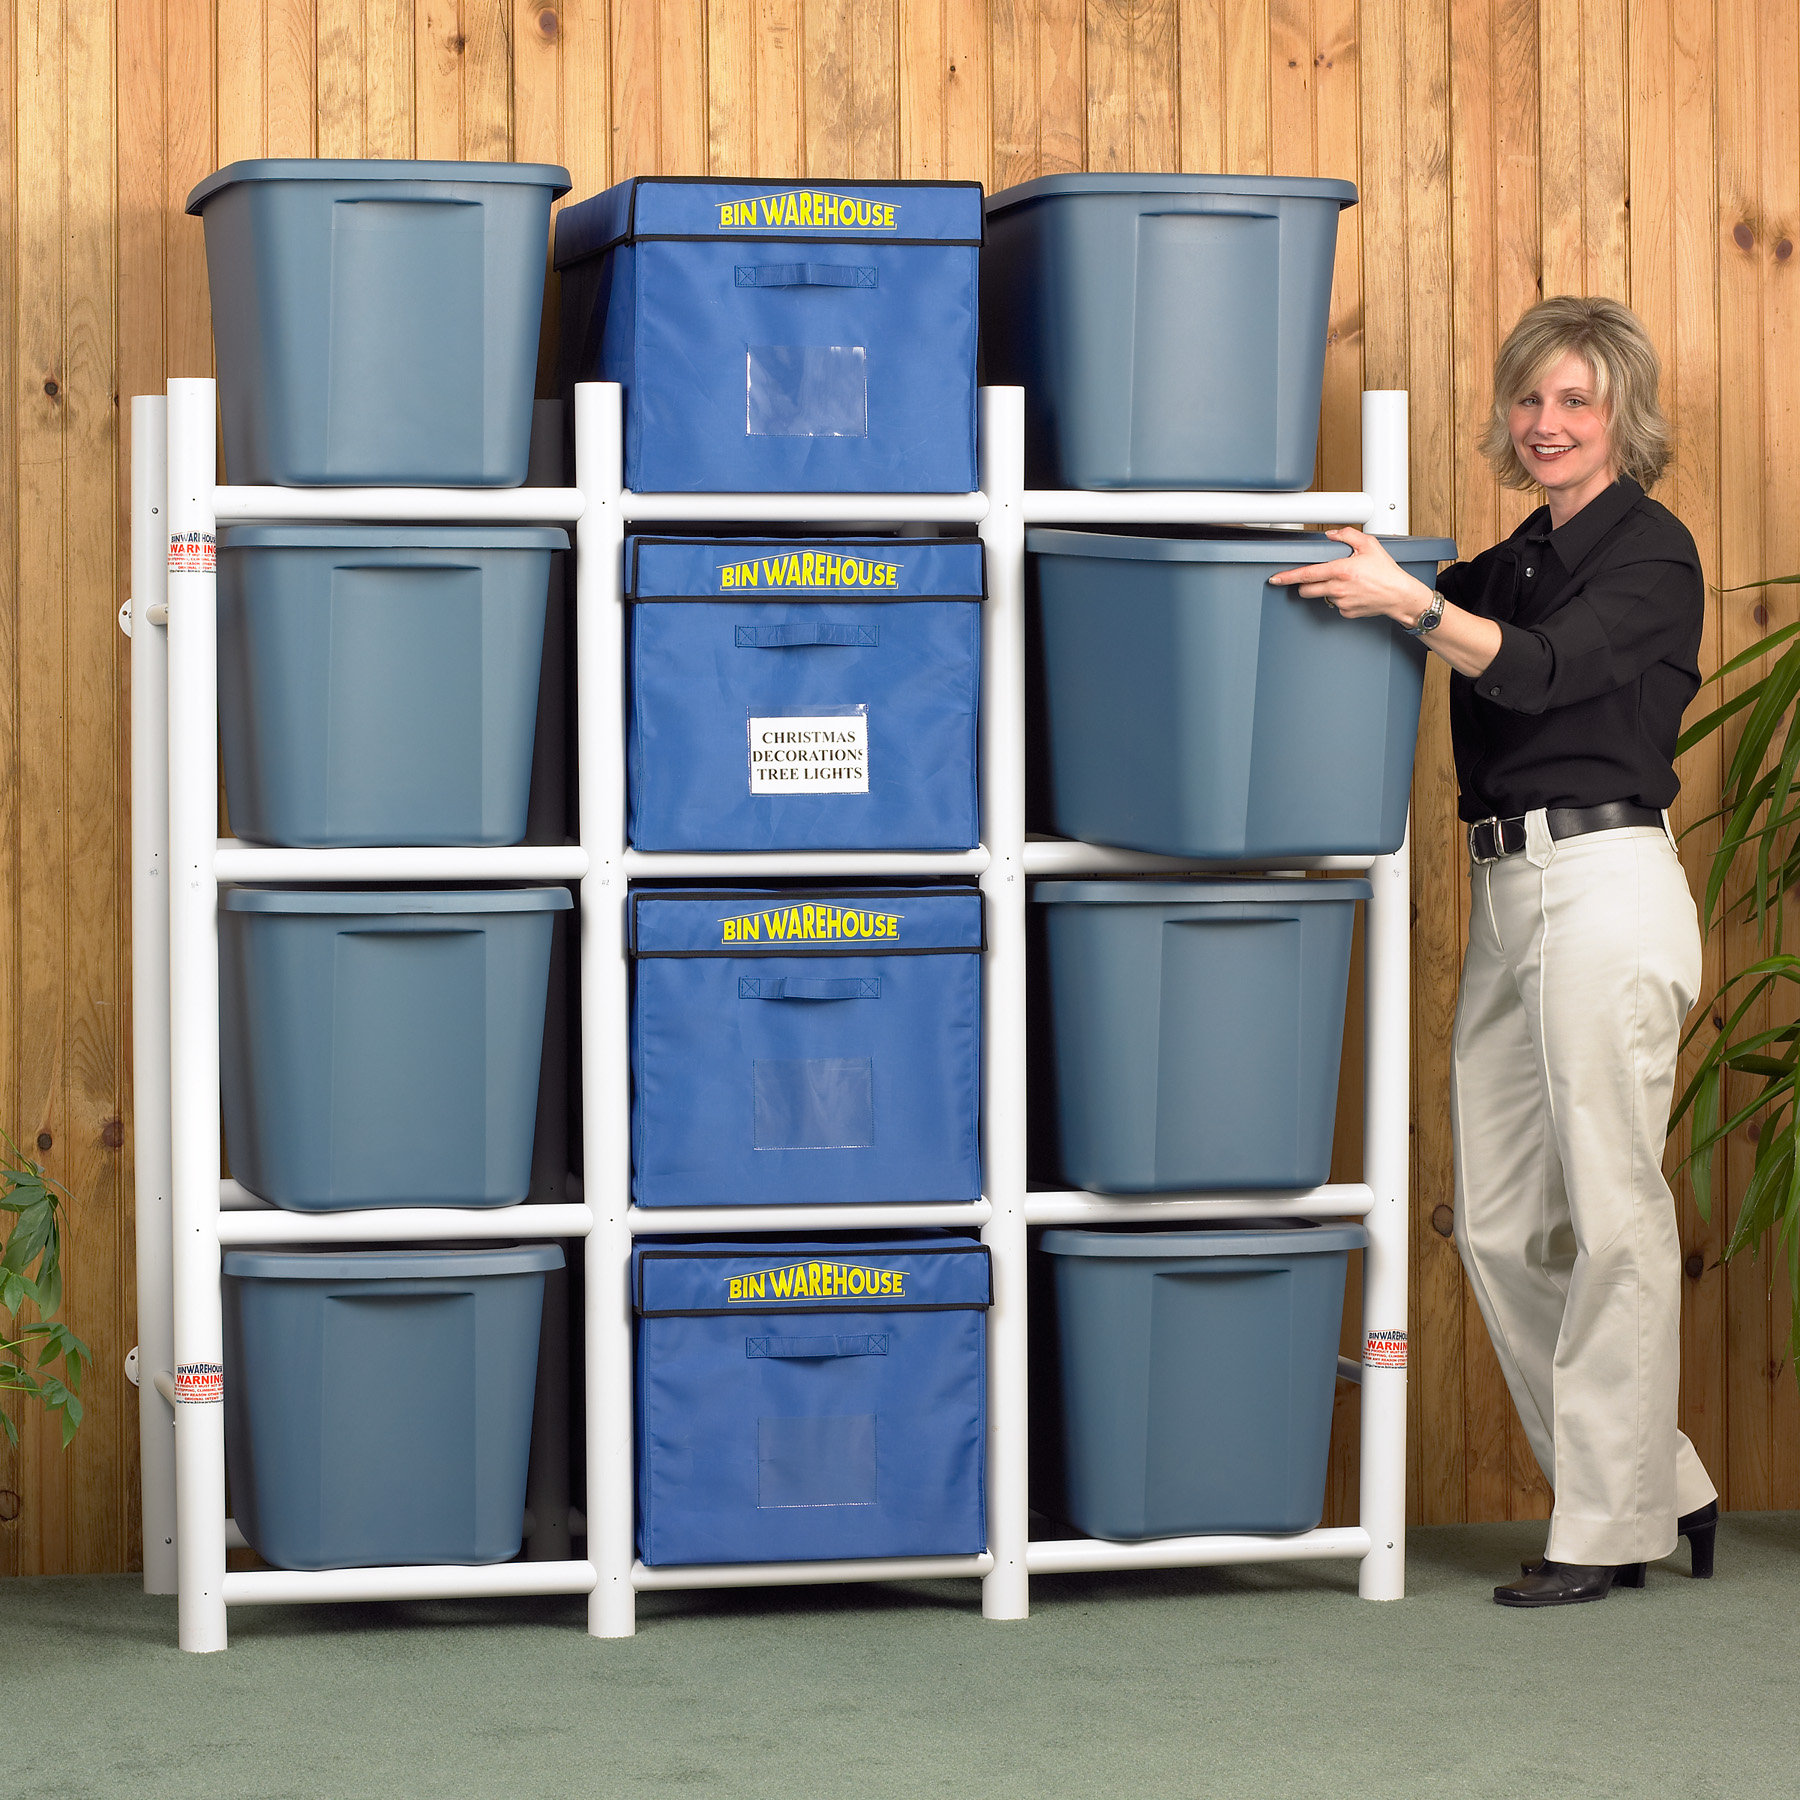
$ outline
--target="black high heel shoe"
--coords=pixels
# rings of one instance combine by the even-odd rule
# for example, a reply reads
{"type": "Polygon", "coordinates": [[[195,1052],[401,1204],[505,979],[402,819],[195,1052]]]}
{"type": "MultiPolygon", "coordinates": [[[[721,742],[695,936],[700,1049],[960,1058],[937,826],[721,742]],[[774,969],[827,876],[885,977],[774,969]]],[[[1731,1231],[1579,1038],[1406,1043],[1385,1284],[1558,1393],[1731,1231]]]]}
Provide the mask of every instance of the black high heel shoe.
{"type": "MultiPolygon", "coordinates": [[[[1710,1579],[1714,1572],[1714,1551],[1719,1510],[1716,1500],[1678,1519],[1678,1538],[1685,1535],[1689,1540],[1691,1556],[1691,1575],[1693,1579],[1710,1579]]],[[[1624,1565],[1615,1581],[1616,1586],[1641,1587],[1645,1585],[1645,1564],[1624,1565]],[[1636,1579],[1628,1578],[1631,1571],[1636,1573],[1636,1579]]],[[[1543,1560],[1521,1563],[1521,1573],[1527,1577],[1540,1573],[1544,1566],[1543,1560]]]]}
{"type": "Polygon", "coordinates": [[[1603,1600],[1614,1587],[1644,1587],[1646,1579],[1646,1565],[1642,1563],[1614,1566],[1573,1565],[1546,1561],[1524,1575],[1520,1581],[1494,1588],[1495,1602],[1512,1607],[1543,1607],[1603,1600]]]}
{"type": "Polygon", "coordinates": [[[1714,1554],[1719,1508],[1716,1500],[1691,1513],[1681,1516],[1678,1521],[1678,1535],[1688,1537],[1691,1553],[1691,1574],[1693,1579],[1710,1579],[1714,1572],[1714,1554]]]}

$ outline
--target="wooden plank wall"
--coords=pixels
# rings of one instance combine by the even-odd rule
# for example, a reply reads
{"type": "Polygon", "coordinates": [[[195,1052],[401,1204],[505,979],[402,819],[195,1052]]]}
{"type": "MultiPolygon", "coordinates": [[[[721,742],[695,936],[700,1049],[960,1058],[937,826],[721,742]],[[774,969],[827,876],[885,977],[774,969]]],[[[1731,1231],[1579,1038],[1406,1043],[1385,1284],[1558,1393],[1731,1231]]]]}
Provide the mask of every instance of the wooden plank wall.
{"type": "MultiPolygon", "coordinates": [[[[38,1429],[0,1463],[0,1571],[124,1569],[136,1559],[135,1415],[119,1369],[132,1334],[125,645],[112,620],[126,583],[127,398],[211,368],[201,229],[181,213],[189,186],[219,163],[259,155],[520,158],[567,164],[579,196],[633,172],[977,178],[996,186],[1073,168],[1348,175],[1362,189],[1338,250],[1319,470],[1330,486],[1358,485],[1358,393],[1366,384],[1412,391],[1413,527],[1479,549],[1520,518],[1524,500],[1497,490],[1473,448],[1498,337],[1540,292],[1606,291],[1637,306],[1662,349],[1678,451],[1661,494],[1692,526],[1715,582],[1800,569],[1800,388],[1800,0],[609,0],[0,0],[0,89],[12,102],[0,163],[0,960],[0,1118],[76,1192],[69,1314],[99,1351],[86,1428],[66,1456],[38,1429]]],[[[1415,1518],[1431,1522],[1535,1515],[1548,1505],[1450,1245],[1446,1058],[1465,908],[1441,679],[1429,688],[1415,797],[1416,1015],[1411,1483],[1415,1518]]],[[[1800,1505],[1800,1404],[1779,1356],[1786,1322],[1757,1267],[1718,1268],[1719,1233],[1685,1203],[1684,1420],[1734,1508],[1800,1505]]],[[[1713,664],[1796,611],[1793,598],[1730,594],[1713,607],[1704,654],[1713,664]]],[[[1333,1469],[1332,1512],[1354,1508],[1353,1397],[1346,1398],[1333,1469]]],[[[1690,759],[1683,816],[1704,815],[1720,774],[1713,753],[1690,759]]],[[[1710,977],[1751,954],[1740,932],[1710,945],[1710,977]]],[[[1750,1144],[1726,1159],[1740,1184],[1750,1144]]]]}

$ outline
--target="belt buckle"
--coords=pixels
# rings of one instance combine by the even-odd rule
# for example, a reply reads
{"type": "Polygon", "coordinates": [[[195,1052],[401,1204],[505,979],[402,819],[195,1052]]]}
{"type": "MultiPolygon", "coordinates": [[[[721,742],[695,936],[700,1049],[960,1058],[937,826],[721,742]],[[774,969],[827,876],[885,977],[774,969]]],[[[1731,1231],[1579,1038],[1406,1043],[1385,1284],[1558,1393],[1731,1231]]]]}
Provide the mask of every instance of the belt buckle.
{"type": "Polygon", "coordinates": [[[1473,822],[1468,826],[1467,839],[1471,861],[1478,866],[1485,866],[1502,860],[1505,854],[1501,821],[1497,815],[1486,819],[1473,822]],[[1477,842],[1477,834],[1485,828],[1491,832],[1492,854],[1482,855],[1477,842]]]}

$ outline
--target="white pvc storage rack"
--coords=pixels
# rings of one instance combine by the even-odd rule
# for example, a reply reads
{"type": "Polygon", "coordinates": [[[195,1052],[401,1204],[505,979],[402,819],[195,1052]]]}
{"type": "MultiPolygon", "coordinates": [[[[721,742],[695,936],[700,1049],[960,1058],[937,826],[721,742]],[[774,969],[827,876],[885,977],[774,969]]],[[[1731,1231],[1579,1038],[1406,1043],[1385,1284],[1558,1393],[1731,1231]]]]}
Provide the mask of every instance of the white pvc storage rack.
{"type": "Polygon", "coordinates": [[[1409,1007],[1407,856],[1283,858],[1280,866],[1366,871],[1364,1181],[1290,1193],[1197,1193],[1126,1200],[1079,1192],[1026,1191],[1026,879],[1220,866],[1025,836],[1024,536],[1027,524],[1353,523],[1392,536],[1408,532],[1406,394],[1363,395],[1363,493],[1209,493],[1026,491],[1022,389],[981,391],[981,492],[969,494],[632,494],[622,487],[621,389],[593,383],[575,389],[575,487],[462,490],[245,488],[216,485],[214,382],[185,379],[132,403],[132,735],[136,1165],[145,1589],[179,1595],[179,1644],[190,1651],[223,1649],[229,1605],[585,1592],[592,1635],[631,1635],[638,1591],[961,1576],[980,1578],[985,1617],[1024,1618],[1031,1574],[1346,1557],[1359,1560],[1362,1597],[1398,1599],[1404,1585],[1409,1007]],[[657,854],[627,848],[621,547],[626,521],[974,523],[986,544],[979,848],[957,853],[657,854]],[[632,1239],[636,1233],[811,1232],[870,1227],[978,1227],[993,1256],[994,1304],[989,1317],[988,1551],[980,1556],[648,1569],[634,1559],[632,1239]],[[446,1239],[584,1239],[587,1559],[314,1571],[227,1572],[220,1283],[222,1246],[446,1239]],[[581,1203],[297,1214],[264,1207],[221,1178],[217,913],[221,883],[579,881],[584,1186],[581,1203]],[[219,839],[214,535],[222,522],[321,520],[569,523],[575,527],[579,845],[561,847],[274,849],[219,839]],[[982,1111],[983,1200],[970,1204],[634,1209],[631,1198],[626,885],[634,878],[755,879],[977,876],[987,906],[982,1111]],[[1135,1543],[1029,1539],[1026,1296],[1027,1226],[1269,1217],[1365,1218],[1361,1392],[1360,1524],[1282,1536],[1200,1536],[1135,1543]]]}

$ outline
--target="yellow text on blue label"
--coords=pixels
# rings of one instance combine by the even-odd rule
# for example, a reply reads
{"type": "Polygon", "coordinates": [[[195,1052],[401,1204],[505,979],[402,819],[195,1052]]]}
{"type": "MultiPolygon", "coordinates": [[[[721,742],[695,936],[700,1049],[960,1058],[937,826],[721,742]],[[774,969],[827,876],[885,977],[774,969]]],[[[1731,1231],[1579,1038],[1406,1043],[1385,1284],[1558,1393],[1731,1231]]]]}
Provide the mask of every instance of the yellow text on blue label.
{"type": "Polygon", "coordinates": [[[898,940],[902,916],[849,907],[820,904],[798,904],[721,920],[723,944],[758,942],[820,942],[854,940],[898,940]]]}
{"type": "Polygon", "coordinates": [[[805,589],[839,591],[859,589],[896,589],[902,565],[836,553],[793,551],[774,556],[723,565],[718,572],[720,591],[805,589]]]}
{"type": "Polygon", "coordinates": [[[832,1262],[810,1261],[728,1277],[728,1300],[737,1304],[769,1300],[825,1299],[846,1296],[904,1298],[904,1271],[832,1262]]]}
{"type": "Polygon", "coordinates": [[[718,203],[720,230],[832,229],[877,232],[897,230],[898,205],[825,191],[796,189],[718,203]]]}

